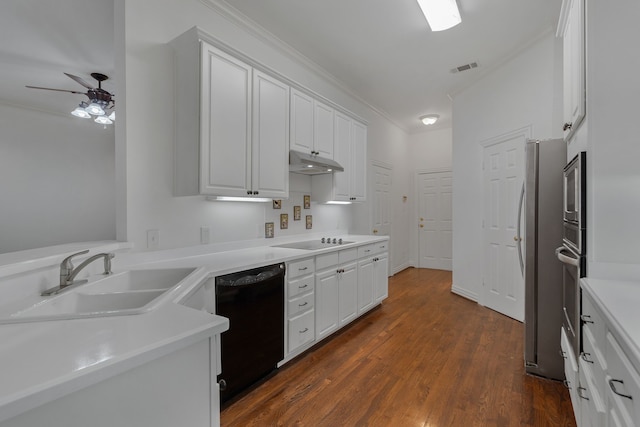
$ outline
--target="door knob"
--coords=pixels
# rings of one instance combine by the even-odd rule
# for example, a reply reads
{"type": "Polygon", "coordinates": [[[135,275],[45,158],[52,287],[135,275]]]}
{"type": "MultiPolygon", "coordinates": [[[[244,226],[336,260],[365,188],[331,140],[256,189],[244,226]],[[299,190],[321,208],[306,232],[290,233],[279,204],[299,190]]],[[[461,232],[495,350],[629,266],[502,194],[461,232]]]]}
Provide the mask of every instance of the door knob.
{"type": "Polygon", "coordinates": [[[377,229],[373,229],[373,233],[376,234],[378,233],[378,230],[377,229]]]}
{"type": "Polygon", "coordinates": [[[424,224],[419,224],[419,227],[422,228],[424,227],[424,224]]]}
{"type": "Polygon", "coordinates": [[[420,221],[424,221],[424,218],[422,217],[421,216],[420,221]]]}
{"type": "Polygon", "coordinates": [[[520,241],[524,240],[520,237],[520,238],[516,236],[515,237],[514,235],[513,240],[517,242],[520,241]]]}

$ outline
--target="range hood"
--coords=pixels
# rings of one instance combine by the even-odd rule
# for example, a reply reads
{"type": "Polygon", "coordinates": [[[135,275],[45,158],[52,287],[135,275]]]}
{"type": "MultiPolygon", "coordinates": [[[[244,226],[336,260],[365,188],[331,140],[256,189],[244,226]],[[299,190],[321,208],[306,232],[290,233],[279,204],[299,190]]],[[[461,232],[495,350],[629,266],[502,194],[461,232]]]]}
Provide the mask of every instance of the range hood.
{"type": "Polygon", "coordinates": [[[309,175],[324,174],[329,174],[335,172],[341,172],[345,170],[340,164],[333,160],[293,150],[290,150],[289,163],[289,171],[291,172],[309,175]]]}

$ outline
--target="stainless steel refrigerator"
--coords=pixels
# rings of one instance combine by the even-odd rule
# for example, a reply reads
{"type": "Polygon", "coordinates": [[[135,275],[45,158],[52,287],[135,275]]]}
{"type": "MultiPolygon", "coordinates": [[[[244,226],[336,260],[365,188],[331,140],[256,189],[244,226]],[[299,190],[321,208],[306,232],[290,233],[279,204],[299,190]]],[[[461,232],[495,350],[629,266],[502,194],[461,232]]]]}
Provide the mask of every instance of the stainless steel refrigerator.
{"type": "Polygon", "coordinates": [[[555,255],[555,249],[563,244],[563,169],[566,163],[566,143],[561,139],[531,140],[526,142],[525,157],[525,176],[518,210],[519,220],[518,234],[520,262],[525,282],[525,337],[524,350],[525,368],[527,373],[558,380],[564,379],[564,365],[560,350],[560,337],[563,318],[562,303],[563,295],[562,280],[562,265],[555,255]]]}

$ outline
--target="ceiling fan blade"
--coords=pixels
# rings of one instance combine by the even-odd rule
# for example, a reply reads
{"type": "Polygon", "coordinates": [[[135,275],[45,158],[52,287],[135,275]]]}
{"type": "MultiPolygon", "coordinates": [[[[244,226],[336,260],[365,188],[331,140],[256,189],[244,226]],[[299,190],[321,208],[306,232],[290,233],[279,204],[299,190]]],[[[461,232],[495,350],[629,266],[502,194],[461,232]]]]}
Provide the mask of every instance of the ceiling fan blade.
{"type": "Polygon", "coordinates": [[[65,72],[64,74],[83,86],[89,89],[92,89],[95,88],[81,78],[79,77],[65,72]]]}
{"type": "Polygon", "coordinates": [[[36,89],[41,89],[54,91],[67,92],[77,94],[87,95],[85,94],[87,93],[75,91],[69,90],[56,89],[52,88],[41,87],[31,86],[28,85],[24,87],[36,89]]]}

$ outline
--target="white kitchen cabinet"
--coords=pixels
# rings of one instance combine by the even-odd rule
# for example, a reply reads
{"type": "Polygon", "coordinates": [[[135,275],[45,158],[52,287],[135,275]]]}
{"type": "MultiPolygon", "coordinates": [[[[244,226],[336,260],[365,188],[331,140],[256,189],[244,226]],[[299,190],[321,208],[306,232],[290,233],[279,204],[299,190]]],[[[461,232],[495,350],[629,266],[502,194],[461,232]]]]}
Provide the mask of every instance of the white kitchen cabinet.
{"type": "Polygon", "coordinates": [[[335,111],[335,146],[334,159],[344,167],[344,171],[330,174],[312,176],[312,199],[319,202],[338,201],[362,202],[366,200],[366,186],[367,172],[366,168],[367,158],[366,148],[367,142],[367,127],[342,113],[335,111]]]}
{"type": "Polygon", "coordinates": [[[340,268],[338,289],[339,311],[339,326],[342,327],[356,318],[358,314],[357,305],[358,287],[358,276],[357,263],[353,262],[344,265],[340,268]]]}
{"type": "Polygon", "coordinates": [[[299,90],[292,89],[290,103],[291,106],[290,149],[310,154],[332,159],[334,158],[334,109],[311,96],[299,90]]]}
{"type": "Polygon", "coordinates": [[[374,281],[374,264],[373,257],[370,257],[358,262],[358,312],[361,313],[368,311],[373,305],[374,301],[373,297],[374,281]]]}
{"type": "Polygon", "coordinates": [[[561,16],[558,29],[558,35],[563,36],[563,128],[565,140],[569,140],[581,124],[586,112],[585,52],[585,23],[584,0],[564,0],[562,5],[561,16]]]}
{"type": "Polygon", "coordinates": [[[288,142],[289,138],[289,86],[266,74],[257,70],[253,70],[253,115],[252,138],[252,162],[251,187],[253,194],[261,197],[288,198],[289,158],[288,142]]]}
{"type": "Polygon", "coordinates": [[[374,302],[377,304],[388,297],[388,255],[386,252],[378,255],[374,258],[374,302]]]}
{"type": "Polygon", "coordinates": [[[219,349],[211,343],[219,342],[219,335],[195,343],[189,346],[148,362],[91,386],[81,389],[0,423],[4,427],[62,426],[69,427],[84,427],[88,425],[99,427],[128,426],[152,426],[165,427],[185,426],[216,427],[220,425],[219,414],[219,389],[216,381],[217,369],[212,364],[219,349]]]}
{"type": "Polygon", "coordinates": [[[314,258],[310,258],[289,263],[287,269],[287,287],[286,292],[287,322],[285,332],[287,340],[286,358],[290,359],[294,357],[315,341],[315,279],[314,275],[315,267],[314,258]]]}
{"type": "Polygon", "coordinates": [[[337,267],[316,273],[315,281],[316,295],[316,339],[319,340],[329,335],[338,329],[339,321],[339,294],[338,290],[339,272],[337,267]]]}
{"type": "Polygon", "coordinates": [[[205,195],[250,197],[254,196],[288,198],[289,86],[253,67],[245,61],[202,40],[198,28],[193,28],[173,41],[176,70],[176,116],[174,194],[180,196],[201,194],[205,195]]]}

